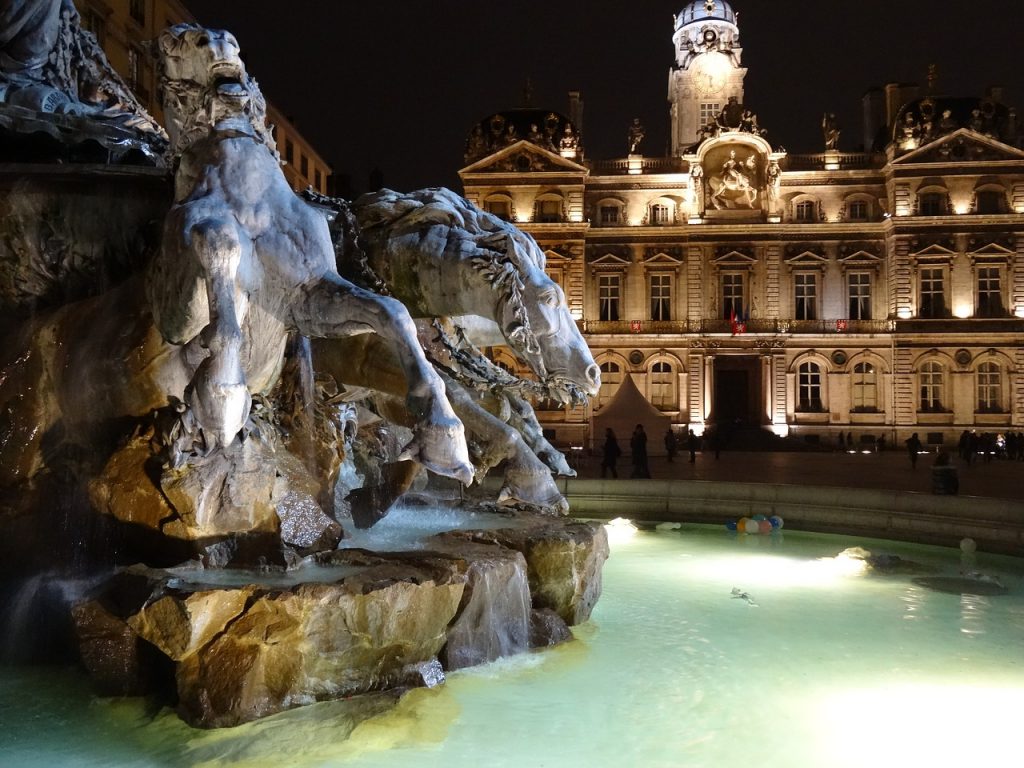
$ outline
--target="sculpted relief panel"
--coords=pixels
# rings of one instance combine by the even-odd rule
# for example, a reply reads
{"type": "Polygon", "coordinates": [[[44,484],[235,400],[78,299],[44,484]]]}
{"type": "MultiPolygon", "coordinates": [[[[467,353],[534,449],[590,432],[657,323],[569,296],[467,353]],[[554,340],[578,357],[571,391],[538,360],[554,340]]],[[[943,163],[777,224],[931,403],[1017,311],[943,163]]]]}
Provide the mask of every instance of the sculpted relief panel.
{"type": "Polygon", "coordinates": [[[765,176],[765,161],[755,149],[747,145],[736,143],[730,143],[712,148],[703,159],[704,176],[707,180],[706,199],[709,207],[719,210],[745,209],[752,210],[760,208],[765,176]]]}

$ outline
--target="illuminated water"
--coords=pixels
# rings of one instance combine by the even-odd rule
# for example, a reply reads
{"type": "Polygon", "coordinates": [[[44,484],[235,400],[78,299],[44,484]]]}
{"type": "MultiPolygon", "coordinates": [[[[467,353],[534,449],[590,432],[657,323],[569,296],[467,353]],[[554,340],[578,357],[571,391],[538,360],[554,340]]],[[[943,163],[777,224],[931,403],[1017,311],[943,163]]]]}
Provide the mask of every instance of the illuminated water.
{"type": "Polygon", "coordinates": [[[228,731],[192,731],[169,712],[149,709],[141,702],[91,699],[86,683],[72,672],[0,670],[0,765],[13,768],[64,766],[238,766],[382,768],[440,766],[536,767],[669,766],[824,768],[911,766],[1021,765],[1019,717],[1024,710],[1024,561],[979,555],[976,567],[1009,587],[1008,595],[985,597],[934,592],[913,583],[914,575],[856,577],[821,559],[855,543],[910,558],[946,576],[958,575],[960,552],[840,537],[801,535],[735,537],[718,530],[690,527],[616,542],[605,570],[605,591],[590,624],[577,629],[575,643],[452,675],[443,688],[413,692],[394,710],[353,726],[346,703],[319,704],[228,731]],[[750,595],[750,601],[732,596],[733,587],[750,595]]]}

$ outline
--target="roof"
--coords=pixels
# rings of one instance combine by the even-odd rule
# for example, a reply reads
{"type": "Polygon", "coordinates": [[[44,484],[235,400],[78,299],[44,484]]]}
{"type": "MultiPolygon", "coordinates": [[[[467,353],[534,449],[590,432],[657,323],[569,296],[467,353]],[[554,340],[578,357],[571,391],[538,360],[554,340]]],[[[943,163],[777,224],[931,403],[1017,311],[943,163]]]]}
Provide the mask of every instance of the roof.
{"type": "Polygon", "coordinates": [[[712,20],[722,21],[733,24],[737,23],[736,14],[729,3],[724,0],[715,0],[711,2],[704,0],[696,0],[684,7],[682,11],[677,15],[675,27],[677,31],[687,25],[712,20]]]}

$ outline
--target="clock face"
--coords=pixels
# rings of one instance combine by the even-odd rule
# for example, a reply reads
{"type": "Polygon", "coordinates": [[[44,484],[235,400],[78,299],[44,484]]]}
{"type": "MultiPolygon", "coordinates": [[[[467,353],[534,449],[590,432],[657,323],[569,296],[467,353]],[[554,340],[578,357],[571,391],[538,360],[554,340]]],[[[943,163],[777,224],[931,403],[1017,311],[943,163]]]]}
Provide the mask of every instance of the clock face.
{"type": "Polygon", "coordinates": [[[694,87],[699,96],[706,97],[720,93],[726,85],[728,71],[732,68],[718,52],[699,55],[690,67],[694,87]]]}

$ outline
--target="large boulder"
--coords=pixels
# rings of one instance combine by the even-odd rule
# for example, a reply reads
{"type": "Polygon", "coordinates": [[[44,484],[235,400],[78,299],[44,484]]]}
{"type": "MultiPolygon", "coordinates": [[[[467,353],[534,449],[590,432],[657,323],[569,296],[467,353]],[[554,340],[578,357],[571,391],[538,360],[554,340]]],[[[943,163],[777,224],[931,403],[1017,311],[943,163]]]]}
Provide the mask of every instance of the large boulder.
{"type": "Polygon", "coordinates": [[[538,515],[516,519],[517,526],[495,530],[458,532],[449,534],[478,542],[488,542],[521,552],[526,559],[529,584],[534,609],[553,609],[570,627],[588,620],[601,593],[603,565],[609,554],[607,535],[603,526],[596,523],[560,520],[538,515]]]}

